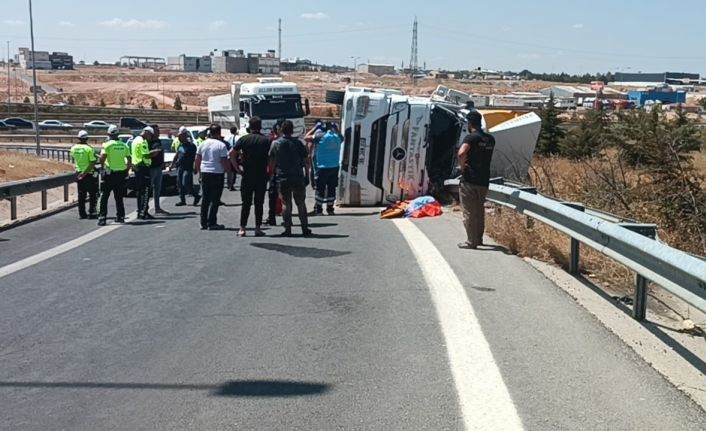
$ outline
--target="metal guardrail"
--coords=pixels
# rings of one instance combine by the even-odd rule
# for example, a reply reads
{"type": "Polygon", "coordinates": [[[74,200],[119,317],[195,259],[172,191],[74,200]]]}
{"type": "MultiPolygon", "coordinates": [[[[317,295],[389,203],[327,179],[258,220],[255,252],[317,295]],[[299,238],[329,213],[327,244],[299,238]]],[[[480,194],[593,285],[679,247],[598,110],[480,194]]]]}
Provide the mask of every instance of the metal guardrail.
{"type": "MultiPolygon", "coordinates": [[[[70,155],[70,150],[66,148],[54,147],[40,147],[40,156],[57,161],[72,163],[73,161],[70,155]]],[[[34,155],[36,154],[36,146],[16,145],[0,145],[0,151],[16,152],[34,155]]]]}
{"type": "Polygon", "coordinates": [[[69,173],[53,176],[43,177],[0,184],[0,199],[6,199],[10,201],[10,217],[11,221],[17,220],[17,197],[28,194],[41,192],[41,203],[42,211],[47,211],[48,205],[47,190],[60,187],[63,187],[64,194],[63,198],[64,202],[69,202],[69,186],[76,182],[76,173],[69,173]]]}
{"type": "MultiPolygon", "coordinates": [[[[519,213],[535,219],[568,235],[571,239],[570,273],[579,274],[580,244],[588,246],[633,270],[637,274],[634,294],[633,317],[640,322],[646,318],[647,284],[650,280],[701,311],[706,313],[706,261],[660,242],[656,238],[656,224],[641,224],[606,213],[584,207],[580,204],[560,201],[538,194],[534,188],[504,182],[500,179],[494,179],[490,183],[487,200],[512,209],[519,213]]],[[[458,186],[458,180],[449,180],[444,184],[451,189],[458,186]]]]}

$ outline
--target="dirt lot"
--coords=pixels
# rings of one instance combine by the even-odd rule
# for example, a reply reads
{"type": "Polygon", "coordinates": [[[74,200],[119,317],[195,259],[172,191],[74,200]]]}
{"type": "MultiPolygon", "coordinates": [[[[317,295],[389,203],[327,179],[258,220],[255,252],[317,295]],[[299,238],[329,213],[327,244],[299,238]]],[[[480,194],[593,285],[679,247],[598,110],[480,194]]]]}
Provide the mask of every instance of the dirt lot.
{"type": "MultiPolygon", "coordinates": [[[[233,81],[255,82],[258,76],[243,74],[213,74],[158,71],[147,69],[130,69],[114,67],[91,67],[85,66],[73,71],[39,71],[38,78],[40,84],[50,85],[62,89],[62,93],[42,95],[42,103],[68,103],[70,96],[77,105],[100,105],[101,99],[106,106],[149,107],[153,99],[161,108],[172,109],[174,99],[178,94],[187,110],[206,110],[207,97],[226,93],[233,81]]],[[[465,82],[453,80],[438,80],[430,79],[418,80],[415,85],[410,78],[402,76],[392,76],[378,77],[366,74],[357,74],[357,86],[396,88],[413,95],[429,95],[440,83],[464,91],[485,94],[503,94],[515,91],[534,91],[547,87],[550,83],[535,81],[525,82],[495,81],[465,82]]],[[[354,78],[353,73],[341,74],[310,72],[282,72],[282,78],[299,84],[301,93],[310,100],[312,106],[325,110],[334,106],[323,103],[326,89],[342,89],[354,78]]],[[[20,100],[29,95],[29,88],[23,84],[18,87],[17,98],[20,100]]],[[[325,115],[325,112],[314,112],[318,115],[325,115]]],[[[4,78],[0,78],[1,86],[4,78]]]]}
{"type": "Polygon", "coordinates": [[[0,183],[15,181],[36,177],[55,175],[61,173],[73,171],[72,165],[65,163],[39,158],[35,156],[2,151],[0,154],[0,183]]]}

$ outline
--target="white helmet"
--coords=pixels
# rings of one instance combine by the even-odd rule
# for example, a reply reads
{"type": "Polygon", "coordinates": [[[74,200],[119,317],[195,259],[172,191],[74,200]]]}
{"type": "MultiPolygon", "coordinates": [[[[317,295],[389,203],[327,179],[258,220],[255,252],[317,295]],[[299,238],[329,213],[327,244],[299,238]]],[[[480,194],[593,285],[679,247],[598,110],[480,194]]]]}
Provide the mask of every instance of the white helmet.
{"type": "Polygon", "coordinates": [[[85,130],[80,130],[78,134],[78,139],[87,139],[89,135],[87,131],[85,130]]]}

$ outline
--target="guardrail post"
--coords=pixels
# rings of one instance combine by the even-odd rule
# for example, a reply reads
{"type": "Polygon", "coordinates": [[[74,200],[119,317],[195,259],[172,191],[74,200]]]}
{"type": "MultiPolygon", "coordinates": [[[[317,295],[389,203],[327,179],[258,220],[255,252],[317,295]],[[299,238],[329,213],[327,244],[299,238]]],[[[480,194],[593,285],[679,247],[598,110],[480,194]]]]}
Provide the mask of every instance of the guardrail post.
{"type": "Polygon", "coordinates": [[[10,203],[10,215],[11,221],[13,221],[17,219],[17,198],[15,197],[11,197],[10,199],[9,197],[10,203]]]}
{"type": "MultiPolygon", "coordinates": [[[[648,290],[648,279],[647,279],[638,273],[635,280],[635,288],[633,302],[633,318],[638,321],[644,321],[646,317],[648,290]]],[[[618,224],[624,228],[647,237],[654,240],[656,237],[656,232],[657,226],[653,224],[623,223],[618,224]]]]}
{"type": "Polygon", "coordinates": [[[46,189],[41,191],[41,205],[42,211],[45,211],[47,209],[48,205],[47,201],[48,201],[47,197],[47,193],[46,189]]]}
{"type": "MultiPolygon", "coordinates": [[[[580,274],[580,242],[574,238],[570,238],[569,274],[576,275],[580,274]]],[[[571,208],[584,212],[586,207],[579,203],[569,202],[563,202],[562,204],[571,208]]]]}
{"type": "Polygon", "coordinates": [[[68,202],[69,200],[69,186],[70,185],[66,184],[63,186],[64,196],[64,202],[68,202]]]}

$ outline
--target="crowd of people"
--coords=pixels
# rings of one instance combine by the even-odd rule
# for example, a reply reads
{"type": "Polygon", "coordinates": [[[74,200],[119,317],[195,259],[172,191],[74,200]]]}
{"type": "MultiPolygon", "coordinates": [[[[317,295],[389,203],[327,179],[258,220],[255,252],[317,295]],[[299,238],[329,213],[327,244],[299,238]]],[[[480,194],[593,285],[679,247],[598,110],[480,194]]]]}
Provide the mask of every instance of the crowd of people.
{"type": "MultiPolygon", "coordinates": [[[[324,203],[329,216],[334,214],[335,196],[340,165],[340,153],[343,139],[336,123],[317,121],[314,127],[305,134],[304,141],[294,136],[294,124],[288,120],[278,122],[267,135],[262,133],[262,122],[257,116],[249,120],[247,134],[240,136],[236,127],[230,129],[231,137],[223,139],[221,126],[213,124],[199,133],[198,138],[193,140],[189,131],[181,126],[170,147],[176,154],[167,169],[176,169],[177,187],[179,199],[175,207],[187,206],[186,197],[192,195],[194,207],[200,204],[200,226],[202,230],[224,230],[225,226],[217,222],[224,189],[235,190],[237,176],[241,175],[240,190],[242,200],[239,235],[246,237],[251,210],[255,217],[254,236],[264,236],[263,225],[277,226],[276,215],[281,212],[284,229],[280,236],[292,236],[292,208],[296,205],[303,237],[311,234],[307,217],[323,214],[324,203]],[[309,215],[306,204],[306,188],[313,181],[317,204],[309,215]],[[266,194],[269,208],[267,219],[263,218],[266,194]],[[196,186],[195,175],[200,186],[196,186]]],[[[87,142],[89,134],[82,130],[78,136],[79,142],[69,151],[74,160],[78,185],[78,210],[80,219],[97,219],[99,227],[107,224],[109,195],[114,195],[117,223],[125,223],[124,201],[130,172],[134,175],[134,188],[137,204],[137,218],[145,221],[156,218],[150,213],[149,202],[153,201],[155,214],[170,214],[159,206],[165,160],[158,125],[146,126],[130,145],[118,139],[119,129],[115,126],[109,126],[107,140],[103,143],[99,156],[87,142]],[[99,175],[102,179],[102,190],[99,194],[99,175]]]]}

